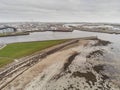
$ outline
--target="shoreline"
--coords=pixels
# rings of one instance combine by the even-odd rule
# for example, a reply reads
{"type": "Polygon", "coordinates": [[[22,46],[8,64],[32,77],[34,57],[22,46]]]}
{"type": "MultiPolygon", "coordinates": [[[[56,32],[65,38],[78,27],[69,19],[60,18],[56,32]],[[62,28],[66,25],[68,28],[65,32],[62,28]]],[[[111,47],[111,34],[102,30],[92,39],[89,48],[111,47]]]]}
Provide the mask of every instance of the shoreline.
{"type": "MultiPolygon", "coordinates": [[[[24,58],[22,58],[26,60],[21,60],[23,62],[17,62],[19,63],[14,65],[13,63],[13,67],[10,68],[9,66],[7,70],[7,68],[2,71],[1,70],[0,77],[1,75],[4,82],[4,77],[3,77],[4,75],[6,79],[8,77],[9,79],[9,74],[11,77],[11,75],[20,70],[23,68],[23,72],[25,68],[25,72],[27,69],[28,68],[29,68],[33,66],[37,63],[39,62],[44,58],[62,49],[63,48],[72,44],[74,44],[78,42],[78,39],[73,39],[75,40],[71,40],[66,42],[59,45],[55,45],[55,46],[49,48],[42,51],[38,52],[37,53],[30,56],[26,56],[26,59],[24,56],[24,58]]],[[[0,89],[1,89],[8,84],[8,83],[9,82],[14,81],[12,80],[17,76],[13,77],[13,79],[7,82],[6,81],[7,84],[0,84],[3,86],[0,86],[1,88],[0,89]]],[[[88,39],[92,38],[90,39],[96,39],[96,37],[86,37],[85,40],[88,39]]],[[[81,38],[81,41],[83,39],[84,41],[84,38],[81,38]]]]}
{"type": "Polygon", "coordinates": [[[92,32],[104,33],[111,34],[117,34],[115,35],[120,34],[120,31],[116,31],[112,30],[105,31],[101,30],[102,31],[90,30],[84,30],[76,29],[79,31],[92,32]]]}
{"type": "Polygon", "coordinates": [[[117,31],[113,30],[105,30],[107,31],[101,30],[92,30],[86,29],[84,30],[75,28],[74,30],[39,30],[29,31],[25,31],[25,32],[18,34],[20,33],[16,34],[12,34],[0,36],[1,37],[6,37],[19,36],[29,35],[30,33],[39,32],[44,32],[48,31],[53,32],[73,32],[75,30],[89,32],[93,32],[102,33],[113,34],[117,34],[115,35],[120,34],[120,31],[115,30],[117,31]]]}
{"type": "MultiPolygon", "coordinates": [[[[16,89],[25,90],[39,90],[37,89],[44,90],[51,90],[56,88],[57,89],[63,90],[62,88],[66,89],[67,90],[67,86],[71,85],[74,86],[78,85],[84,90],[82,87],[87,85],[89,90],[92,87],[97,87],[95,83],[97,83],[99,87],[101,84],[101,88],[110,88],[105,86],[107,85],[116,90],[119,90],[114,86],[117,84],[114,84],[115,81],[108,82],[110,78],[109,74],[106,74],[106,68],[103,69],[103,66],[106,64],[109,68],[109,64],[112,65],[112,63],[105,61],[103,60],[106,60],[108,56],[103,56],[110,53],[108,52],[109,48],[111,50],[108,44],[111,44],[107,41],[101,40],[93,38],[92,40],[90,39],[76,39],[79,41],[77,42],[66,46],[54,53],[48,52],[50,53],[52,53],[44,58],[40,59],[40,62],[37,63],[31,66],[25,66],[27,67],[19,70],[17,71],[19,72],[14,73],[12,77],[7,77],[9,78],[13,79],[12,80],[6,84],[3,90],[11,90],[13,89],[18,90],[16,89]],[[105,84],[103,84],[99,82],[103,82],[105,84]],[[79,82],[78,84],[74,82],[79,82]],[[57,85],[57,87],[53,86],[56,85],[57,85]],[[84,84],[81,83],[84,82],[84,84]],[[68,82],[69,80],[69,84],[68,82]]],[[[34,61],[38,60],[36,59],[38,58],[34,58],[34,61]]],[[[79,88],[78,90],[80,89],[78,86],[74,88],[79,88]]],[[[68,88],[71,89],[72,89],[72,87],[68,88]]],[[[7,80],[8,79],[4,80],[7,81],[7,80]]],[[[47,51],[45,51],[46,52],[47,54],[47,51]]],[[[113,89],[108,89],[111,90],[113,89]]]]}
{"type": "Polygon", "coordinates": [[[21,33],[17,33],[5,35],[0,35],[0,37],[9,37],[16,36],[20,36],[29,35],[31,33],[27,32],[23,32],[21,33]]]}

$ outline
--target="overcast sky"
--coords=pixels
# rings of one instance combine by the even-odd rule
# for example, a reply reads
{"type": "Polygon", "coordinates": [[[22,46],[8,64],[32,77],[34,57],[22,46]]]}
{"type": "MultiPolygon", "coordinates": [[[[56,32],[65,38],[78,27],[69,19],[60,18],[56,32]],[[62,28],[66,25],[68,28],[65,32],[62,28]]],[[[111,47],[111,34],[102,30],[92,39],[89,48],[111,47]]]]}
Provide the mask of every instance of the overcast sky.
{"type": "Polygon", "coordinates": [[[59,22],[64,21],[69,22],[67,21],[76,22],[120,22],[120,0],[0,0],[0,22],[7,21],[39,21],[44,22],[48,21],[50,22],[54,21],[59,22]]]}

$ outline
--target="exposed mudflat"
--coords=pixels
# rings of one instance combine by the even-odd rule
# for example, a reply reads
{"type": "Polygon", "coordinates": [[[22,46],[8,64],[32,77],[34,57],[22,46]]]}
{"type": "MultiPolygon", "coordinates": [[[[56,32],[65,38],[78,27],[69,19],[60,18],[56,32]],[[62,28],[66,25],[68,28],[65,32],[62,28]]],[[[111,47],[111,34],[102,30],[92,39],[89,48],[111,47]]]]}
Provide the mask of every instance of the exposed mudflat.
{"type": "Polygon", "coordinates": [[[120,90],[120,60],[119,62],[120,55],[120,51],[118,47],[112,43],[108,42],[109,41],[97,40],[80,40],[79,43],[74,45],[70,47],[65,48],[53,54],[48,56],[45,58],[40,62],[29,69],[4,88],[3,90],[120,90]]]}

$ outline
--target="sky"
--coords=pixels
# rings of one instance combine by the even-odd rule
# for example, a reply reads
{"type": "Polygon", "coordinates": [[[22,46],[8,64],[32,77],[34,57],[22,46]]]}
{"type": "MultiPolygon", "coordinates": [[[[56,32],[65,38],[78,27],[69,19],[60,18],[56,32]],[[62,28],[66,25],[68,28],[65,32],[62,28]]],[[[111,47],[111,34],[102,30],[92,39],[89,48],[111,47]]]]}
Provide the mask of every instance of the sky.
{"type": "Polygon", "coordinates": [[[0,22],[10,22],[27,21],[32,21],[49,22],[107,22],[120,23],[120,0],[0,0],[0,22]]]}

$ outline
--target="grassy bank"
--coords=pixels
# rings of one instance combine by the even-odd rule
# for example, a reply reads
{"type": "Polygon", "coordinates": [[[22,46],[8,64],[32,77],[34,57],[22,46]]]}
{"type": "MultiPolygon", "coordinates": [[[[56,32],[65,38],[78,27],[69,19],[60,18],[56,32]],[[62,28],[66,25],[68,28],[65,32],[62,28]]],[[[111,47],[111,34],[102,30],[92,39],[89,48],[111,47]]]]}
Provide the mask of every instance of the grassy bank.
{"type": "Polygon", "coordinates": [[[16,36],[25,35],[29,35],[29,32],[17,32],[13,33],[10,33],[0,34],[0,37],[4,37],[11,36],[16,36]]]}
{"type": "Polygon", "coordinates": [[[65,42],[67,40],[50,40],[52,41],[47,41],[35,42],[31,42],[17,43],[9,44],[4,48],[0,50],[0,67],[4,66],[12,62],[16,59],[18,59],[28,55],[30,55],[36,52],[52,46],[55,45],[65,42]]]}

